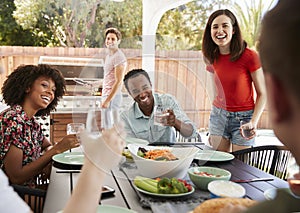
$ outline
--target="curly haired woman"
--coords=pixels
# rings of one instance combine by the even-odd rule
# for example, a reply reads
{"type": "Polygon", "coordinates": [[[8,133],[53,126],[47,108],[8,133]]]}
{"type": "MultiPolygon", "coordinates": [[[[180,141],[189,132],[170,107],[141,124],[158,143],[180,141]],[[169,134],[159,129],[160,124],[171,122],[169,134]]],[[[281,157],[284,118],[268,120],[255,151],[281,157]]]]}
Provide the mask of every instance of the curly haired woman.
{"type": "Polygon", "coordinates": [[[45,171],[53,155],[66,151],[79,145],[75,135],[70,135],[65,137],[59,142],[52,146],[48,140],[44,135],[38,122],[36,121],[35,116],[44,116],[49,115],[52,110],[57,106],[59,98],[63,96],[65,89],[65,82],[63,77],[59,71],[47,65],[21,65],[10,74],[4,83],[2,89],[3,98],[6,104],[11,106],[0,114],[0,168],[4,170],[9,179],[10,183],[24,185],[34,188],[38,187],[37,177],[45,171]]]}

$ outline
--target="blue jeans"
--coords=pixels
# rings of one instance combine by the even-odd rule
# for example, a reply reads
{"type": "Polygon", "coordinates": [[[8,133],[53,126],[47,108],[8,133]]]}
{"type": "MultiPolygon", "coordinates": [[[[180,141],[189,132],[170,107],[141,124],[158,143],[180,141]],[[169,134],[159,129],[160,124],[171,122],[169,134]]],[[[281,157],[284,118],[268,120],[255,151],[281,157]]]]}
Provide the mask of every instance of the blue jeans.
{"type": "MultiPolygon", "coordinates": [[[[102,128],[107,129],[112,127],[114,123],[113,118],[113,114],[112,116],[113,111],[117,111],[119,112],[121,107],[122,99],[122,94],[117,94],[111,101],[107,109],[101,109],[101,124],[102,128]]],[[[104,100],[108,97],[103,95],[102,100],[104,100]]]]}
{"type": "Polygon", "coordinates": [[[255,143],[255,138],[248,140],[242,137],[239,130],[240,126],[240,121],[243,120],[250,120],[253,114],[253,110],[246,111],[232,112],[213,106],[212,109],[210,116],[209,129],[209,134],[217,136],[221,136],[231,141],[231,143],[236,145],[243,146],[253,146],[255,143]]]}

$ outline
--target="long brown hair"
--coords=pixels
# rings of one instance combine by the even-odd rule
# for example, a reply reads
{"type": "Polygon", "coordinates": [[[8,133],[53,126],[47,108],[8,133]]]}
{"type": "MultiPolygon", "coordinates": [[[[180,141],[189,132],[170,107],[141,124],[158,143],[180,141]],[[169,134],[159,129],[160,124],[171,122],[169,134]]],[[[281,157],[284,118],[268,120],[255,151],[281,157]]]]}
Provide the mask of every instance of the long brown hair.
{"type": "Polygon", "coordinates": [[[243,39],[242,37],[240,28],[237,20],[235,16],[230,10],[226,9],[222,9],[216,11],[211,14],[207,22],[204,33],[203,37],[202,46],[202,51],[205,58],[212,64],[218,59],[219,54],[220,54],[218,45],[216,45],[212,39],[211,34],[211,25],[215,18],[221,15],[225,15],[231,19],[232,26],[233,26],[234,33],[232,39],[230,43],[230,56],[231,61],[234,61],[238,59],[246,48],[247,44],[243,39]]]}

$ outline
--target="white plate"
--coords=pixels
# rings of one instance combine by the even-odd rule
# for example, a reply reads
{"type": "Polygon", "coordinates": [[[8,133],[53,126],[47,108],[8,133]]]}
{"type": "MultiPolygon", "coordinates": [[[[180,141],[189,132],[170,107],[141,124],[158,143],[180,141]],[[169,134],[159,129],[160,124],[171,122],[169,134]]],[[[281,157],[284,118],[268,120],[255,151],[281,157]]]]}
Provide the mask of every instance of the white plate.
{"type": "Polygon", "coordinates": [[[231,160],[235,158],[234,155],[230,154],[230,153],[218,151],[212,150],[199,150],[199,152],[195,155],[194,159],[204,161],[213,161],[217,162],[222,161],[227,161],[231,160]]]}
{"type": "Polygon", "coordinates": [[[136,144],[147,145],[150,143],[146,140],[145,140],[137,138],[129,138],[129,137],[125,139],[127,145],[130,144],[136,144]]]}
{"type": "Polygon", "coordinates": [[[139,188],[133,184],[136,190],[142,193],[153,196],[158,197],[173,198],[186,196],[191,194],[194,193],[195,190],[193,186],[192,189],[192,190],[188,192],[184,193],[176,194],[162,194],[149,192],[139,188]]]}
{"type": "Polygon", "coordinates": [[[208,191],[210,191],[212,197],[226,197],[241,198],[245,196],[246,192],[245,188],[242,186],[238,184],[231,181],[221,180],[214,180],[208,184],[208,191]]]}
{"type": "MultiPolygon", "coordinates": [[[[279,189],[275,188],[271,188],[269,189],[268,189],[264,191],[264,195],[267,200],[272,200],[276,197],[277,193],[277,190],[279,189]]],[[[285,188],[280,190],[285,190],[290,193],[291,193],[291,190],[289,188],[285,188]]]]}
{"type": "MultiPolygon", "coordinates": [[[[137,213],[137,212],[132,210],[116,206],[108,205],[99,205],[97,208],[97,209],[96,213],[107,213],[105,212],[110,213],[137,213]]],[[[63,213],[63,211],[59,211],[58,213],[63,213]]]]}
{"type": "Polygon", "coordinates": [[[71,165],[83,165],[84,159],[84,154],[81,152],[66,152],[59,154],[55,155],[52,157],[53,161],[55,161],[59,163],[71,165]]]}

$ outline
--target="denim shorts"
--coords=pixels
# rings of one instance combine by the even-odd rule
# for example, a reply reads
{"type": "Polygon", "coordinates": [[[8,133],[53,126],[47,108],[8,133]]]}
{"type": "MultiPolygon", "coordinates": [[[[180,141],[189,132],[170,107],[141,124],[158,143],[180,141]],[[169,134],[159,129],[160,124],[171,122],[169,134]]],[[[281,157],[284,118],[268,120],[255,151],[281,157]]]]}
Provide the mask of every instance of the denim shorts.
{"type": "Polygon", "coordinates": [[[255,143],[255,137],[249,140],[246,139],[241,136],[239,128],[240,128],[240,121],[245,120],[250,120],[253,114],[253,110],[245,111],[234,112],[230,112],[220,108],[213,106],[212,109],[210,116],[209,129],[209,133],[212,135],[221,136],[231,141],[231,143],[236,145],[243,146],[253,146],[255,143]]]}

